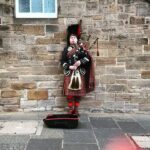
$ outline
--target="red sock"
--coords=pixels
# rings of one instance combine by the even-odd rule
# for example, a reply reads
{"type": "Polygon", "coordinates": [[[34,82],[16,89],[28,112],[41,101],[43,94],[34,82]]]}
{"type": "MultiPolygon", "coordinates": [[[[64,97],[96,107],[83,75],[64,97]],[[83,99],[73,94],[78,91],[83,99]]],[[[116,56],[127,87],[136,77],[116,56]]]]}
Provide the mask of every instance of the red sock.
{"type": "Polygon", "coordinates": [[[75,107],[79,107],[80,103],[79,102],[75,102],[75,107]]]}
{"type": "Polygon", "coordinates": [[[73,102],[68,102],[68,106],[71,107],[73,107],[73,102]]]}

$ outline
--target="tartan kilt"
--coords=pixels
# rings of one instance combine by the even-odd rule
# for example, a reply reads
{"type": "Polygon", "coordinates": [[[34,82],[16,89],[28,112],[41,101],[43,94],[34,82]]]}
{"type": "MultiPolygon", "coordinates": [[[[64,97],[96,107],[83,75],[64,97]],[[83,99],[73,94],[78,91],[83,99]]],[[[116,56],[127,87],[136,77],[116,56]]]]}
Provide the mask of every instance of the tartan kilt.
{"type": "Polygon", "coordinates": [[[64,76],[63,90],[63,94],[67,96],[69,95],[74,96],[85,96],[86,94],[85,77],[84,75],[81,75],[81,89],[79,90],[72,90],[68,89],[69,84],[71,79],[71,75],[67,76],[64,76]]]}

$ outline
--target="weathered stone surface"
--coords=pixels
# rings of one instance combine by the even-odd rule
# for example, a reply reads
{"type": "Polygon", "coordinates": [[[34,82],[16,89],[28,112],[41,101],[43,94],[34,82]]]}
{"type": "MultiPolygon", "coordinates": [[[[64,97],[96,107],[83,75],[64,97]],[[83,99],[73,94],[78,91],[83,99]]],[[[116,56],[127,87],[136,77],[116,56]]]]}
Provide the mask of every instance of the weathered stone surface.
{"type": "Polygon", "coordinates": [[[33,67],[32,70],[32,74],[35,75],[56,75],[60,73],[60,69],[59,71],[58,66],[54,67],[53,66],[51,67],[41,67],[43,68],[39,67],[33,67]]]}
{"type": "Polygon", "coordinates": [[[83,15],[85,13],[86,3],[81,1],[82,2],[69,2],[71,3],[66,2],[62,3],[61,6],[60,11],[60,15],[72,17],[77,17],[83,15]],[[75,12],[77,13],[74,13],[75,12]]]}
{"type": "Polygon", "coordinates": [[[35,89],[36,88],[36,84],[34,83],[12,83],[11,86],[12,89],[16,90],[29,89],[35,89]]]}
{"type": "Polygon", "coordinates": [[[0,78],[17,78],[18,76],[17,72],[1,72],[0,74],[0,78]]]}
{"type": "Polygon", "coordinates": [[[100,66],[107,65],[111,65],[116,64],[116,59],[114,58],[97,58],[96,63],[96,65],[100,66]]]}
{"type": "Polygon", "coordinates": [[[145,23],[145,19],[144,18],[140,18],[130,17],[130,24],[134,25],[139,24],[144,24],[145,23]]]}
{"type": "MultiPolygon", "coordinates": [[[[90,52],[94,59],[96,70],[95,68],[96,87],[94,92],[92,92],[84,97],[81,106],[84,109],[90,110],[92,107],[101,109],[106,108],[106,113],[110,109],[113,111],[119,111],[126,112],[134,110],[137,111],[139,105],[141,110],[146,110],[150,109],[146,105],[148,102],[150,95],[149,81],[150,77],[149,73],[150,69],[150,46],[149,42],[150,38],[150,31],[149,27],[150,21],[149,15],[150,15],[149,5],[147,0],[70,0],[59,0],[58,7],[58,17],[54,19],[46,18],[19,19],[15,18],[12,10],[8,13],[4,12],[4,7],[0,5],[0,32],[0,93],[4,98],[0,97],[1,105],[0,111],[7,110],[17,110],[18,105],[20,105],[22,110],[27,111],[48,110],[60,107],[62,110],[66,105],[66,98],[62,95],[63,79],[63,70],[60,64],[63,49],[66,45],[67,25],[76,24],[82,19],[81,39],[90,47],[96,38],[99,38],[98,45],[95,43],[90,50],[90,52]],[[37,109],[37,101],[42,106],[37,109]],[[97,48],[98,46],[99,56],[97,54],[97,48]],[[11,90],[12,93],[5,94],[11,90]],[[16,90],[16,94],[12,92],[16,90]],[[90,37],[89,41],[85,41],[89,38],[90,37]]],[[[11,0],[6,4],[14,4],[11,0]]]]}
{"type": "Polygon", "coordinates": [[[27,96],[28,98],[28,100],[48,100],[48,90],[40,89],[42,90],[38,89],[40,90],[28,90],[27,96]]]}
{"type": "Polygon", "coordinates": [[[12,98],[0,98],[0,104],[1,106],[8,105],[8,104],[11,105],[19,105],[19,98],[14,98],[10,97],[12,98]]]}
{"type": "Polygon", "coordinates": [[[44,29],[45,31],[44,26],[40,25],[24,25],[23,28],[23,33],[25,34],[38,36],[39,35],[45,35],[45,33],[44,29]]]}
{"type": "Polygon", "coordinates": [[[5,88],[9,86],[10,85],[8,80],[4,79],[0,79],[0,88],[5,88]]]}
{"type": "Polygon", "coordinates": [[[120,74],[118,75],[123,74],[125,73],[125,67],[124,66],[120,66],[112,67],[113,66],[109,67],[110,66],[106,67],[106,73],[109,74],[120,74]]]}
{"type": "Polygon", "coordinates": [[[16,92],[18,91],[12,90],[2,90],[1,93],[1,97],[4,98],[9,98],[18,97],[20,95],[16,92]]]}
{"type": "Polygon", "coordinates": [[[60,107],[62,106],[64,106],[62,107],[67,106],[67,101],[65,97],[59,97],[55,98],[55,105],[60,107]]]}
{"type": "Polygon", "coordinates": [[[148,45],[144,45],[144,51],[150,51],[150,44],[148,45]]]}
{"type": "Polygon", "coordinates": [[[130,4],[131,0],[118,0],[118,4],[130,4]]]}
{"type": "Polygon", "coordinates": [[[135,59],[138,61],[148,61],[149,62],[150,60],[150,56],[140,56],[135,59]]]}
{"type": "Polygon", "coordinates": [[[40,82],[38,85],[39,88],[51,88],[56,89],[54,88],[59,88],[59,81],[49,81],[47,82],[40,82]]]}
{"type": "Polygon", "coordinates": [[[14,112],[19,110],[20,106],[18,105],[6,105],[3,107],[3,111],[10,112],[14,112]]]}
{"type": "Polygon", "coordinates": [[[60,38],[37,38],[36,40],[36,44],[42,45],[53,44],[60,44],[60,38]]]}
{"type": "Polygon", "coordinates": [[[138,45],[147,45],[148,43],[148,38],[136,38],[135,40],[135,44],[138,45]]]}
{"type": "Polygon", "coordinates": [[[150,80],[146,79],[148,80],[141,79],[141,80],[134,79],[136,80],[128,80],[128,87],[134,89],[145,88],[143,87],[147,88],[145,87],[149,88],[150,86],[150,80]]]}
{"type": "Polygon", "coordinates": [[[148,4],[144,3],[145,4],[140,4],[136,5],[136,15],[139,16],[149,16],[150,15],[149,6],[148,4]]]}
{"type": "Polygon", "coordinates": [[[35,81],[49,81],[56,80],[60,80],[60,76],[58,75],[21,75],[20,74],[19,79],[25,82],[27,82],[32,81],[30,82],[35,81]]]}
{"type": "Polygon", "coordinates": [[[66,33],[64,32],[55,32],[54,34],[54,38],[60,38],[64,39],[66,35],[66,33]]]}
{"type": "Polygon", "coordinates": [[[116,79],[117,78],[113,75],[105,75],[100,78],[100,82],[103,84],[111,84],[115,83],[116,79]]]}
{"type": "Polygon", "coordinates": [[[109,92],[124,92],[122,91],[126,92],[129,90],[127,90],[127,86],[125,85],[110,85],[106,87],[106,90],[109,92]]]}
{"type": "Polygon", "coordinates": [[[141,78],[146,79],[150,79],[150,71],[142,71],[141,76],[141,78]]]}

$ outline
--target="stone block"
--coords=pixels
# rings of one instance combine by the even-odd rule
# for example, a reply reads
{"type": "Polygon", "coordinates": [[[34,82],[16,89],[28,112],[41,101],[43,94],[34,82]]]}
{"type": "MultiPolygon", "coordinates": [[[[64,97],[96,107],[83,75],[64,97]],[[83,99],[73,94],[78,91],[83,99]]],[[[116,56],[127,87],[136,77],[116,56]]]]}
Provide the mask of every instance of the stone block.
{"type": "Polygon", "coordinates": [[[59,51],[59,53],[61,49],[62,51],[62,47],[60,47],[60,44],[51,44],[47,46],[48,53],[49,52],[54,52],[59,51]]]}
{"type": "Polygon", "coordinates": [[[31,45],[35,44],[35,37],[33,36],[26,36],[25,38],[25,42],[27,45],[31,45]]]}
{"type": "Polygon", "coordinates": [[[148,45],[148,38],[136,38],[135,40],[135,44],[138,45],[148,45]]]}
{"type": "Polygon", "coordinates": [[[31,81],[29,82],[38,81],[49,81],[56,80],[60,80],[60,76],[58,75],[20,75],[19,78],[21,81],[27,82],[31,81]]]}
{"type": "Polygon", "coordinates": [[[107,85],[106,88],[107,91],[110,92],[127,92],[128,90],[126,85],[107,85]]]}
{"type": "Polygon", "coordinates": [[[33,35],[37,36],[41,35],[42,36],[43,35],[44,37],[45,33],[45,27],[42,25],[23,25],[23,33],[29,35],[33,35]]]}
{"type": "Polygon", "coordinates": [[[144,51],[145,51],[149,52],[150,50],[150,44],[148,45],[144,45],[144,51]]]}
{"type": "Polygon", "coordinates": [[[16,72],[20,75],[25,75],[33,73],[32,72],[32,68],[30,67],[16,67],[14,68],[9,68],[8,71],[12,72],[10,71],[14,71],[16,72]]]}
{"type": "Polygon", "coordinates": [[[113,75],[102,75],[100,78],[100,83],[105,84],[114,84],[116,80],[116,77],[113,75]]]}
{"type": "Polygon", "coordinates": [[[142,111],[149,112],[150,110],[150,103],[144,103],[146,104],[141,103],[140,105],[139,103],[139,110],[142,111]]]}
{"type": "Polygon", "coordinates": [[[52,60],[46,60],[48,61],[44,61],[44,66],[58,66],[60,62],[55,60],[56,61],[52,60]]]}
{"type": "Polygon", "coordinates": [[[1,106],[8,105],[19,105],[19,99],[17,98],[0,98],[0,104],[1,106]]]}
{"type": "Polygon", "coordinates": [[[55,106],[59,107],[58,106],[60,107],[61,106],[65,107],[63,106],[67,106],[67,101],[65,97],[56,97],[55,100],[55,106]]]}
{"type": "Polygon", "coordinates": [[[131,25],[135,25],[144,24],[145,23],[145,19],[141,17],[130,17],[130,23],[131,25]]]}
{"type": "Polygon", "coordinates": [[[45,38],[37,38],[36,40],[36,44],[41,45],[45,45],[50,44],[50,43],[52,40],[52,38],[47,38],[49,37],[45,38]]]}
{"type": "Polygon", "coordinates": [[[115,66],[116,62],[116,58],[97,58],[96,60],[96,64],[99,66],[109,65],[113,65],[114,64],[115,66]]]}
{"type": "Polygon", "coordinates": [[[38,89],[40,90],[28,90],[27,96],[28,98],[28,100],[48,100],[48,90],[40,89],[42,90],[38,89]]]}
{"type": "Polygon", "coordinates": [[[29,89],[35,89],[36,87],[36,83],[12,83],[11,86],[12,89],[16,90],[29,89]]]}
{"type": "Polygon", "coordinates": [[[3,107],[3,111],[10,112],[17,112],[19,110],[20,106],[18,105],[6,105],[3,107]]]}
{"type": "Polygon", "coordinates": [[[72,17],[78,17],[83,15],[84,14],[85,14],[86,3],[81,1],[82,2],[68,2],[70,3],[66,2],[68,3],[63,2],[60,7],[60,15],[72,17]],[[74,13],[75,12],[77,13],[74,13]]]}
{"type": "Polygon", "coordinates": [[[57,25],[46,25],[46,32],[48,33],[52,33],[60,31],[59,30],[59,26],[57,25]]]}
{"type": "Polygon", "coordinates": [[[54,34],[54,38],[59,39],[59,38],[64,39],[66,37],[66,33],[64,32],[57,32],[55,33],[54,34]]]}
{"type": "Polygon", "coordinates": [[[138,56],[136,59],[136,61],[144,61],[142,62],[146,61],[150,61],[150,56],[138,56]]]}
{"type": "Polygon", "coordinates": [[[137,4],[136,7],[136,16],[149,16],[150,15],[149,6],[148,4],[144,3],[142,4],[137,4]]]}
{"type": "Polygon", "coordinates": [[[43,68],[39,67],[33,67],[32,70],[32,75],[56,75],[60,73],[60,72],[57,66],[55,67],[41,67],[43,68]]]}
{"type": "Polygon", "coordinates": [[[141,76],[142,79],[150,79],[150,71],[142,71],[141,76]]]}
{"type": "Polygon", "coordinates": [[[130,4],[132,0],[118,0],[118,4],[130,4]]]}
{"type": "Polygon", "coordinates": [[[99,3],[101,5],[109,5],[116,2],[114,1],[116,0],[100,0],[99,3]]]}
{"type": "Polygon", "coordinates": [[[118,15],[118,19],[125,20],[127,20],[129,16],[127,13],[121,13],[118,15]]]}
{"type": "Polygon", "coordinates": [[[50,81],[46,82],[39,82],[38,85],[39,88],[53,88],[54,89],[59,87],[59,81],[50,81]]]}
{"type": "Polygon", "coordinates": [[[86,5],[87,12],[89,9],[90,11],[93,10],[97,10],[98,8],[98,2],[87,2],[86,5]]]}
{"type": "Polygon", "coordinates": [[[4,47],[3,46],[3,41],[1,37],[0,39],[0,48],[4,47]]]}
{"type": "Polygon", "coordinates": [[[4,98],[9,98],[18,97],[20,95],[16,92],[18,91],[12,90],[2,90],[1,93],[1,97],[4,98]]]}
{"type": "Polygon", "coordinates": [[[85,101],[87,100],[81,101],[80,106],[80,108],[86,109],[89,108],[87,109],[92,108],[97,108],[101,107],[102,103],[101,101],[97,101],[93,99],[90,101],[85,101]]]}
{"type": "Polygon", "coordinates": [[[108,66],[106,68],[106,73],[109,74],[120,74],[118,75],[123,74],[125,73],[125,66],[110,66],[112,67],[108,66]]]}
{"type": "Polygon", "coordinates": [[[53,54],[46,54],[48,55],[44,54],[40,54],[42,55],[38,55],[37,54],[36,59],[40,61],[49,60],[54,60],[54,58],[55,58],[53,54]]]}
{"type": "Polygon", "coordinates": [[[103,101],[104,102],[111,101],[115,101],[115,93],[109,93],[105,90],[106,91],[100,94],[98,92],[97,97],[97,101],[99,99],[103,101]]]}
{"type": "Polygon", "coordinates": [[[58,96],[58,97],[62,96],[63,90],[62,92],[62,88],[60,89],[53,89],[49,90],[49,95],[56,97],[58,96]]]}
{"type": "Polygon", "coordinates": [[[147,80],[141,79],[133,79],[135,80],[132,79],[130,80],[128,80],[128,87],[134,89],[138,89],[147,88],[145,87],[149,88],[150,86],[150,81],[148,78],[147,80]]]}
{"type": "Polygon", "coordinates": [[[4,79],[0,79],[0,88],[5,88],[10,86],[10,84],[8,80],[4,79]]]}
{"type": "Polygon", "coordinates": [[[11,37],[11,45],[20,45],[25,44],[25,40],[26,42],[25,37],[25,36],[20,35],[22,36],[18,35],[20,36],[15,36],[11,37]]]}
{"type": "MultiPolygon", "coordinates": [[[[150,64],[149,61],[133,61],[135,62],[130,61],[128,62],[126,62],[126,68],[129,69],[138,69],[136,70],[141,69],[148,70],[150,68],[150,64]]],[[[140,57],[140,59],[141,59],[141,58],[140,57]]]]}

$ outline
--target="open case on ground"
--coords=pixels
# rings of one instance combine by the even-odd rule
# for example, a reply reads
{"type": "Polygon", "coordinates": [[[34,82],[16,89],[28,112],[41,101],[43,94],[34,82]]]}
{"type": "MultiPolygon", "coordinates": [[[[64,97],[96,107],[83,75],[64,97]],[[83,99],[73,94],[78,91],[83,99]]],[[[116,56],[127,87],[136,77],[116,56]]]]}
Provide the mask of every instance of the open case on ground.
{"type": "Polygon", "coordinates": [[[69,128],[67,129],[77,128],[78,126],[78,122],[79,120],[78,115],[66,114],[50,114],[44,119],[43,120],[43,121],[47,127],[54,128],[69,128]]]}

